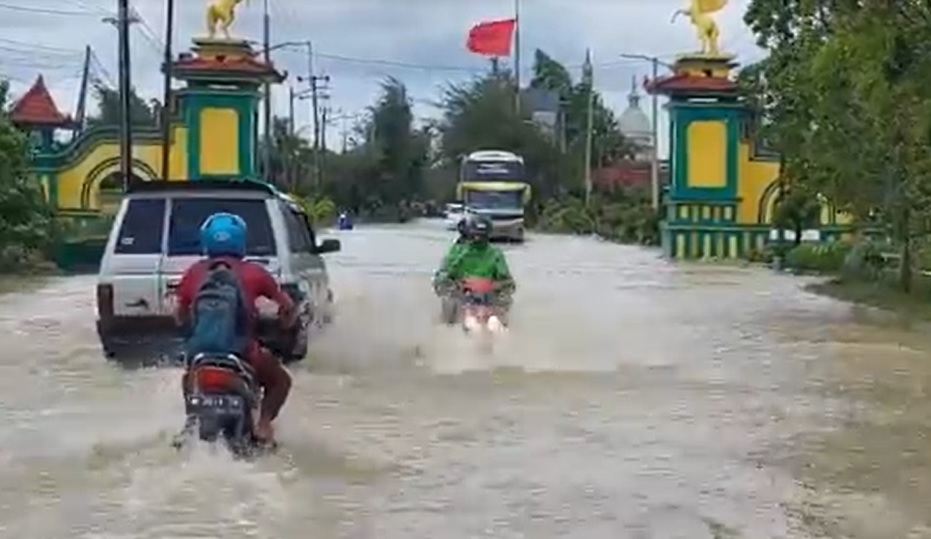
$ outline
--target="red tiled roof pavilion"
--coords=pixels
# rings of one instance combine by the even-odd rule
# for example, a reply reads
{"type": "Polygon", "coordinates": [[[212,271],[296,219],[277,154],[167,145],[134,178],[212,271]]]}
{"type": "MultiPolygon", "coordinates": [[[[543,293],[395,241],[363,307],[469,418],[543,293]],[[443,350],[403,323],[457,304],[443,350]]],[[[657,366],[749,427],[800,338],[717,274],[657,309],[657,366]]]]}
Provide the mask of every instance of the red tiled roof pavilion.
{"type": "Polygon", "coordinates": [[[71,119],[60,112],[48,90],[43,77],[40,75],[32,86],[12,107],[9,114],[11,119],[15,124],[23,126],[52,127],[65,127],[71,123],[71,119]]]}

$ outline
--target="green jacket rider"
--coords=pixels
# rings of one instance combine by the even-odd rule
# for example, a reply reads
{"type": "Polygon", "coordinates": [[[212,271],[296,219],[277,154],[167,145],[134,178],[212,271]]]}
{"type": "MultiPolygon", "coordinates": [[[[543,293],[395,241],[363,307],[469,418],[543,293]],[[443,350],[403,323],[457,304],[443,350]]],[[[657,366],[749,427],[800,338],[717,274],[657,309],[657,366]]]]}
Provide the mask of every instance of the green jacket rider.
{"type": "Polygon", "coordinates": [[[445,255],[441,264],[441,268],[437,274],[438,277],[449,261],[459,256],[459,254],[470,241],[471,218],[465,217],[458,222],[457,227],[459,235],[455,241],[450,247],[445,255]]]}
{"type": "Polygon", "coordinates": [[[449,249],[437,274],[437,283],[446,286],[437,286],[441,289],[467,277],[476,277],[492,279],[497,283],[499,301],[506,304],[516,289],[516,284],[510,272],[504,253],[497,247],[490,244],[491,222],[485,218],[477,218],[466,221],[465,227],[468,234],[458,239],[449,249]]]}

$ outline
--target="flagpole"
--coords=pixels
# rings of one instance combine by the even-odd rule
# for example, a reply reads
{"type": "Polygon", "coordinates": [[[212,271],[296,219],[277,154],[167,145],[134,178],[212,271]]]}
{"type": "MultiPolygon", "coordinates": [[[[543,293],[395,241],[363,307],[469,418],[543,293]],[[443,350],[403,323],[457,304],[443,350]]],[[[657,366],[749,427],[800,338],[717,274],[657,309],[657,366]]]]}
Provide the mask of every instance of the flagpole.
{"type": "Polygon", "coordinates": [[[521,110],[520,96],[521,82],[521,69],[520,22],[520,0],[514,0],[514,14],[515,22],[514,45],[514,73],[516,85],[515,104],[515,109],[518,115],[521,110]]]}
{"type": "Polygon", "coordinates": [[[586,111],[585,164],[584,170],[585,198],[585,208],[590,207],[593,188],[592,177],[593,132],[594,92],[593,68],[591,58],[591,50],[587,48],[584,68],[585,74],[585,78],[588,88],[586,111]]]}

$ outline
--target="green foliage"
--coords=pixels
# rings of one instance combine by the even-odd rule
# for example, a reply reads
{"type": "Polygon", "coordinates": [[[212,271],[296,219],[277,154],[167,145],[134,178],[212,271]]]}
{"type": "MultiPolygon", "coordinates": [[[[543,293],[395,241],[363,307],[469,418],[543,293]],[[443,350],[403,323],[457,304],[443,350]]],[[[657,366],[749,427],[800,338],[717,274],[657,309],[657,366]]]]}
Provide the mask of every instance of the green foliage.
{"type": "Polygon", "coordinates": [[[27,141],[24,135],[13,126],[6,114],[6,104],[8,96],[8,84],[0,80],[0,272],[20,271],[34,266],[52,240],[52,215],[38,182],[29,174],[27,141]]]}
{"type": "Polygon", "coordinates": [[[367,118],[357,126],[358,143],[341,153],[321,150],[315,152],[308,142],[292,131],[290,123],[284,119],[275,119],[273,126],[273,142],[270,167],[266,175],[279,188],[312,200],[329,200],[333,209],[321,210],[320,219],[331,219],[338,208],[344,208],[366,218],[398,220],[407,201],[429,197],[429,190],[424,181],[430,143],[429,130],[415,128],[411,103],[404,84],[390,77],[383,82],[379,98],[367,111],[367,118]]]}
{"type": "MultiPolygon", "coordinates": [[[[509,72],[491,73],[464,83],[445,86],[437,105],[442,111],[442,117],[419,128],[414,123],[410,98],[402,82],[392,78],[384,80],[379,97],[355,129],[352,143],[341,153],[313,151],[282,119],[275,122],[271,166],[266,176],[279,187],[305,197],[326,196],[342,207],[371,220],[402,221],[426,207],[436,207],[454,196],[461,156],[479,149],[500,149],[514,151],[524,157],[528,176],[537,204],[556,199],[570,204],[565,218],[571,220],[577,199],[583,191],[586,114],[590,85],[589,80],[573,81],[565,67],[538,50],[531,86],[556,90],[562,98],[565,128],[565,146],[538,128],[515,108],[515,81],[509,72]],[[323,182],[318,182],[316,170],[322,170],[323,182]]],[[[656,217],[645,199],[604,194],[609,201],[587,210],[597,222],[587,228],[607,237],[653,242],[656,217]]],[[[594,96],[592,168],[607,165],[635,150],[621,135],[615,117],[596,92],[594,96]]],[[[549,224],[550,229],[568,232],[586,229],[574,220],[571,224],[549,224]]]]}
{"type": "MultiPolygon", "coordinates": [[[[443,116],[438,126],[440,137],[440,163],[451,171],[457,168],[461,156],[479,149],[501,149],[517,153],[525,158],[528,179],[538,199],[545,200],[581,191],[583,187],[587,108],[590,85],[587,81],[573,81],[567,69],[540,50],[535,53],[534,76],[530,83],[532,87],[552,90],[558,94],[563,108],[565,150],[562,149],[562,136],[553,138],[534,125],[526,114],[520,113],[515,108],[515,81],[510,72],[493,73],[462,84],[446,86],[440,102],[443,116]]],[[[604,166],[633,153],[634,149],[622,136],[613,113],[603,102],[599,94],[595,91],[593,113],[593,140],[592,167],[604,166]]]]}
{"type": "Polygon", "coordinates": [[[528,212],[528,220],[543,230],[562,233],[595,234],[616,241],[655,244],[658,236],[658,218],[643,193],[621,190],[611,193],[600,193],[586,209],[582,199],[585,167],[595,168],[611,164],[636,150],[621,136],[615,116],[595,91],[593,98],[592,161],[585,163],[587,110],[591,88],[591,80],[573,81],[567,69],[539,49],[535,54],[534,75],[530,85],[557,93],[561,103],[564,133],[554,139],[530,121],[527,115],[515,108],[515,82],[510,72],[494,73],[446,88],[441,99],[442,119],[437,127],[440,137],[439,169],[445,170],[447,181],[453,186],[461,155],[480,149],[503,149],[524,156],[528,181],[531,185],[537,202],[528,212]]]}
{"type": "Polygon", "coordinates": [[[769,56],[741,77],[744,92],[756,106],[768,141],[783,155],[783,181],[811,193],[820,193],[854,216],[858,223],[883,225],[901,253],[900,284],[905,290],[910,286],[914,245],[931,233],[931,160],[927,150],[931,137],[931,5],[920,2],[840,2],[825,0],[751,0],[745,19],[769,56]]]}
{"type": "Polygon", "coordinates": [[[595,234],[606,239],[619,242],[646,245],[657,245],[659,241],[659,216],[649,205],[649,194],[638,190],[619,190],[607,195],[595,196],[587,209],[583,200],[573,196],[550,200],[544,203],[537,227],[546,232],[581,234],[595,234]]]}
{"type": "Polygon", "coordinates": [[[560,164],[558,152],[554,152],[554,143],[515,110],[514,82],[508,74],[499,74],[475,79],[465,84],[448,86],[444,91],[440,105],[444,114],[438,128],[440,139],[441,164],[453,172],[457,172],[461,156],[480,149],[498,149],[512,151],[524,157],[529,181],[538,196],[545,198],[555,193],[553,187],[560,179],[560,164]]]}
{"type": "Polygon", "coordinates": [[[751,263],[771,265],[776,257],[776,250],[771,246],[767,246],[762,249],[753,248],[749,250],[746,256],[746,260],[751,263]]]}
{"type": "Polygon", "coordinates": [[[821,211],[821,201],[818,193],[810,191],[804,183],[799,182],[795,185],[787,187],[779,196],[776,202],[773,220],[773,226],[781,229],[794,231],[795,241],[796,246],[800,244],[802,232],[808,229],[815,228],[819,224],[821,211]]]}
{"type": "Polygon", "coordinates": [[[315,225],[322,225],[331,223],[335,218],[337,211],[336,205],[332,200],[325,196],[315,197],[317,198],[305,197],[297,197],[298,203],[307,214],[311,221],[315,225]]]}
{"type": "Polygon", "coordinates": [[[854,245],[845,257],[841,273],[844,278],[866,281],[877,281],[881,279],[887,266],[885,254],[888,247],[869,241],[863,241],[854,245]]]}
{"type": "Polygon", "coordinates": [[[787,252],[785,259],[785,266],[796,271],[829,274],[836,274],[841,271],[851,247],[850,243],[840,241],[827,243],[804,243],[796,246],[787,252]]]}
{"type": "MultiPolygon", "coordinates": [[[[89,118],[88,123],[92,126],[105,126],[116,127],[120,125],[121,112],[119,92],[101,85],[96,85],[94,90],[98,108],[98,114],[89,118]]],[[[147,103],[133,90],[130,94],[130,116],[134,127],[156,127],[158,123],[159,107],[156,103],[147,103]]]]}

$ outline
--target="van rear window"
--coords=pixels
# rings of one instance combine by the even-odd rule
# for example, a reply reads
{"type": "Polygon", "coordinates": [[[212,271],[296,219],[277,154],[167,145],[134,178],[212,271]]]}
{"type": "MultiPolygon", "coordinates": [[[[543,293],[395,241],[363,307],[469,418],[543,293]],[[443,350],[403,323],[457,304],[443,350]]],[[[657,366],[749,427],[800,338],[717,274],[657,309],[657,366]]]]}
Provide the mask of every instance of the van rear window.
{"type": "Polygon", "coordinates": [[[168,256],[189,256],[202,254],[199,235],[201,225],[212,214],[222,212],[236,214],[246,222],[248,228],[247,241],[247,256],[272,256],[276,254],[274,238],[265,199],[241,199],[196,197],[197,198],[173,198],[169,229],[168,256]]]}
{"type": "Polygon", "coordinates": [[[114,250],[115,254],[160,254],[162,245],[164,216],[166,204],[166,199],[130,199],[128,203],[121,225],[114,250]]]}

